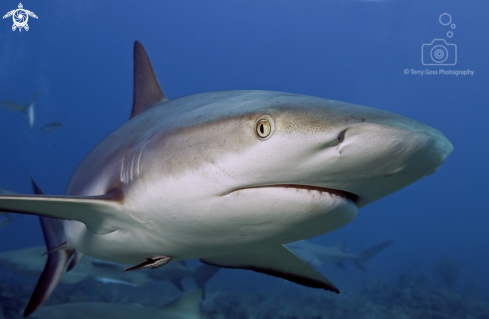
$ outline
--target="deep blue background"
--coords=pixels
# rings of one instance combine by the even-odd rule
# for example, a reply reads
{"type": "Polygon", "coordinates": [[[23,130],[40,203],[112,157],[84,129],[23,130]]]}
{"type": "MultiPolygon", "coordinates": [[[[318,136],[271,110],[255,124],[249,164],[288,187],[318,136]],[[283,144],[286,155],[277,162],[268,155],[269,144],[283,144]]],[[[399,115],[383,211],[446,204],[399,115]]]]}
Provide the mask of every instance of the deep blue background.
{"type": "MultiPolygon", "coordinates": [[[[488,1],[379,1],[375,2],[310,0],[304,1],[265,0],[255,1],[30,1],[22,1],[24,8],[36,13],[40,19],[29,18],[30,31],[11,32],[12,18],[0,20],[0,100],[11,99],[26,105],[39,87],[41,91],[36,108],[36,125],[29,131],[23,114],[0,109],[0,186],[24,193],[30,193],[29,175],[33,175],[45,191],[52,194],[62,194],[74,169],[88,151],[106,135],[128,119],[132,101],[132,45],[136,38],[145,46],[164,91],[170,99],[199,92],[235,89],[258,89],[284,91],[325,97],[379,108],[408,116],[431,125],[445,133],[454,145],[455,151],[437,173],[361,210],[357,219],[342,229],[313,240],[330,246],[345,238],[351,251],[358,251],[392,238],[394,244],[368,264],[369,274],[363,274],[350,266],[347,272],[328,266],[324,274],[342,289],[383,278],[393,278],[414,264],[429,272],[440,258],[451,258],[462,262],[464,280],[477,282],[481,287],[489,284],[487,247],[489,219],[486,199],[489,193],[488,137],[489,101],[487,94],[489,79],[488,51],[489,5],[488,1]],[[473,76],[416,76],[403,74],[405,69],[439,69],[421,65],[421,45],[443,37],[458,47],[458,64],[444,69],[476,71],[473,76]],[[438,17],[445,12],[450,13],[456,26],[451,40],[445,36],[449,28],[438,23],[438,17]],[[53,120],[64,121],[65,127],[51,134],[42,134],[38,128],[53,120]]],[[[27,216],[0,231],[0,251],[16,249],[43,243],[37,218],[27,216]]],[[[277,279],[242,271],[240,278],[255,278],[258,287],[277,279]]],[[[0,2],[0,15],[18,7],[18,1],[0,2]]],[[[219,273],[220,278],[240,282],[234,271],[219,273]]]]}

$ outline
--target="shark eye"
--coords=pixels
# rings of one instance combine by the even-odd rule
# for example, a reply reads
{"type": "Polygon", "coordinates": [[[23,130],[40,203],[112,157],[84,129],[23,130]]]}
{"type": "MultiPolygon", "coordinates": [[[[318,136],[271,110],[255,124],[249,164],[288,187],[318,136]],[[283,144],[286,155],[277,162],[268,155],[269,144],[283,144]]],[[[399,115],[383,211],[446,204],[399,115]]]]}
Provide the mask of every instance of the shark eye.
{"type": "Polygon", "coordinates": [[[258,137],[258,138],[263,140],[267,139],[272,135],[274,128],[273,120],[270,116],[266,115],[262,115],[256,120],[255,125],[255,131],[258,137]]]}

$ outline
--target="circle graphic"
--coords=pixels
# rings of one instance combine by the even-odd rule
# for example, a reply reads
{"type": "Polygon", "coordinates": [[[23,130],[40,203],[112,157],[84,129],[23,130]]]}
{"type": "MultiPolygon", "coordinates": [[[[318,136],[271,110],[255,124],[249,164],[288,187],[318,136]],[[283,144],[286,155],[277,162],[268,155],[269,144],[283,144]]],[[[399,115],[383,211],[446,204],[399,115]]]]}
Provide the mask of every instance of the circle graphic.
{"type": "Polygon", "coordinates": [[[440,23],[445,26],[450,24],[452,20],[452,18],[448,13],[444,13],[440,15],[439,20],[440,23]]]}
{"type": "Polygon", "coordinates": [[[405,69],[404,72],[405,74],[409,74],[409,70],[407,69],[405,69]]]}
{"type": "Polygon", "coordinates": [[[448,33],[447,31],[447,36],[448,38],[452,38],[453,36],[453,32],[449,31],[448,33]]]}
{"type": "Polygon", "coordinates": [[[16,11],[13,18],[14,18],[15,22],[17,22],[19,24],[23,24],[28,19],[27,14],[24,10],[16,10],[16,11]]]}
{"type": "Polygon", "coordinates": [[[438,46],[433,47],[430,53],[430,55],[432,59],[435,63],[443,63],[448,57],[448,51],[445,47],[441,45],[436,45],[438,46]]]}
{"type": "Polygon", "coordinates": [[[451,26],[452,29],[455,29],[456,27],[455,23],[454,25],[453,23],[451,26]]]}

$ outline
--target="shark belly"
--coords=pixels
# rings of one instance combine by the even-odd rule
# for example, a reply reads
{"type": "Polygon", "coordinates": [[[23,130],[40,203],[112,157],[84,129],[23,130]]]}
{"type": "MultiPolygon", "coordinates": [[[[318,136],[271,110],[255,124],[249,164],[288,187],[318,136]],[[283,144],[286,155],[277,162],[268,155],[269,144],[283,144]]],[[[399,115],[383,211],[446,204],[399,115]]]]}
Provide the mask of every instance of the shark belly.
{"type": "Polygon", "coordinates": [[[359,209],[350,199],[324,191],[303,189],[292,187],[264,187],[244,189],[221,195],[212,194],[201,189],[195,191],[188,197],[190,185],[182,184],[173,181],[162,187],[154,187],[152,193],[142,189],[133,194],[128,194],[123,210],[132,218],[131,228],[121,228],[106,234],[97,234],[78,221],[65,221],[65,230],[68,240],[68,245],[94,257],[128,264],[136,263],[149,256],[162,255],[172,256],[174,261],[224,255],[237,250],[251,248],[260,245],[279,245],[315,236],[336,230],[353,220],[359,209]],[[139,192],[145,192],[145,197],[140,196],[139,192]]]}

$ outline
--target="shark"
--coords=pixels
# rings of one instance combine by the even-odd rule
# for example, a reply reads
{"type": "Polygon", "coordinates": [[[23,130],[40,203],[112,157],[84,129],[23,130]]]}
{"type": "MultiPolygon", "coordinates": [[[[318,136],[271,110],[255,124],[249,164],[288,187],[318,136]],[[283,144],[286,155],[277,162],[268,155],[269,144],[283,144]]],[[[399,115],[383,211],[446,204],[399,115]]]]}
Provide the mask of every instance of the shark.
{"type": "Polygon", "coordinates": [[[32,318],[43,319],[64,319],[68,318],[75,319],[95,318],[114,319],[154,318],[183,319],[198,319],[203,318],[200,310],[200,306],[202,299],[202,290],[195,290],[185,294],[181,297],[159,308],[153,308],[131,305],[125,305],[112,303],[96,302],[84,302],[61,304],[42,307],[36,312],[32,318]]]}
{"type": "Polygon", "coordinates": [[[45,240],[49,253],[47,263],[24,313],[29,316],[48,298],[65,270],[72,270],[83,254],[109,261],[133,265],[125,271],[157,268],[169,263],[198,258],[204,263],[221,267],[247,269],[278,277],[309,287],[340,292],[334,284],[290,250],[284,244],[328,233],[344,226],[354,219],[359,209],[436,172],[454,149],[449,140],[437,129],[412,119],[383,110],[329,99],[284,92],[249,90],[223,91],[199,93],[170,100],[162,90],[145,49],[137,40],[134,44],[134,76],[133,105],[129,120],[107,136],[89,152],[74,171],[64,195],[0,195],[0,210],[40,216],[45,240]]]}
{"type": "Polygon", "coordinates": [[[305,240],[300,241],[288,244],[286,246],[293,251],[307,262],[317,267],[322,267],[324,263],[332,263],[340,268],[345,269],[344,263],[347,261],[352,261],[357,268],[363,272],[367,272],[365,265],[365,263],[392,244],[392,240],[390,240],[357,253],[347,253],[345,250],[345,241],[341,242],[334,246],[329,247],[312,243],[305,240]]]}
{"type": "Polygon", "coordinates": [[[34,125],[35,119],[35,113],[34,111],[35,103],[40,93],[40,90],[38,90],[33,98],[30,103],[24,106],[19,105],[15,101],[11,100],[5,100],[0,102],[0,106],[8,110],[19,111],[20,111],[26,115],[28,126],[31,130],[34,125]]]}

